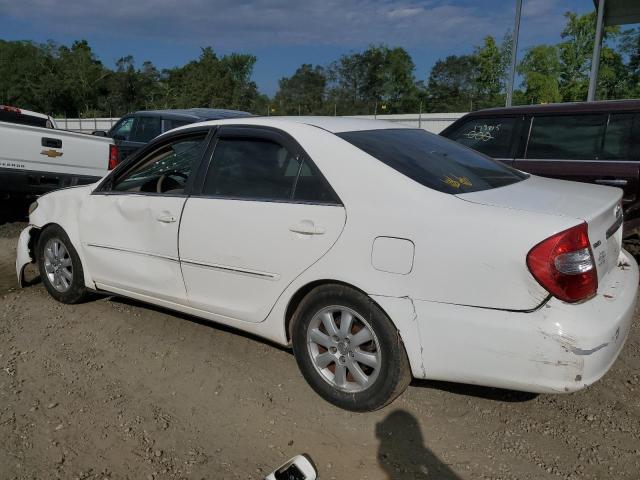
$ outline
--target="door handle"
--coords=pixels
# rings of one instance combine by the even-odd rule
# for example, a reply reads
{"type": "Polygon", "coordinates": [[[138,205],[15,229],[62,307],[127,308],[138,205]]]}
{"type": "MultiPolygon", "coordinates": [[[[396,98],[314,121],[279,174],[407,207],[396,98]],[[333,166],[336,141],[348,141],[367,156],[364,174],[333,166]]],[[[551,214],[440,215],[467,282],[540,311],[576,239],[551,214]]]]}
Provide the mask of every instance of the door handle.
{"type": "Polygon", "coordinates": [[[628,182],[626,179],[597,179],[594,181],[598,184],[613,186],[622,187],[626,186],[628,182]]]}
{"type": "Polygon", "coordinates": [[[304,235],[320,235],[325,233],[325,228],[320,227],[316,227],[312,221],[308,220],[303,220],[296,225],[289,226],[289,230],[292,232],[304,235]]]}
{"type": "Polygon", "coordinates": [[[162,223],[173,223],[177,220],[175,216],[171,215],[161,215],[157,217],[157,220],[162,223]]]}

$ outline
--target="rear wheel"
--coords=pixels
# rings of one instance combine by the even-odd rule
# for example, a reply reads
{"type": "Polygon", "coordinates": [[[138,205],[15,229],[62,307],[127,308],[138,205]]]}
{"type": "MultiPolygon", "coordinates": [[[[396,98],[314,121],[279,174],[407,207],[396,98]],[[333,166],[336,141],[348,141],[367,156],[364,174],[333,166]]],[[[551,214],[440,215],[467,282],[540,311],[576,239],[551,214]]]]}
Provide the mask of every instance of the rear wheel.
{"type": "Polygon", "coordinates": [[[292,338],[294,352],[300,369],[308,382],[316,392],[328,401],[341,408],[354,411],[369,411],[381,408],[395,399],[410,383],[411,377],[407,356],[398,332],[385,314],[369,297],[358,291],[342,285],[325,285],[315,289],[304,298],[294,314],[292,338]]]}
{"type": "Polygon", "coordinates": [[[39,237],[37,253],[40,275],[44,285],[52,297],[63,303],[78,303],[88,298],[88,292],[84,284],[84,275],[81,263],[78,255],[67,235],[62,228],[55,224],[46,228],[39,237]]]}

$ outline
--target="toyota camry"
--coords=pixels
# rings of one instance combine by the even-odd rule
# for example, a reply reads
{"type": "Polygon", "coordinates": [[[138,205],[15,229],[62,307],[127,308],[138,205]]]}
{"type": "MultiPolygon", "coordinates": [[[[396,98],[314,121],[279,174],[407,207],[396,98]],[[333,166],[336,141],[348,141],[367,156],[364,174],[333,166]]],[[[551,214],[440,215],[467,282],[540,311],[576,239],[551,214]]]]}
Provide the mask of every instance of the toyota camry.
{"type": "Polygon", "coordinates": [[[637,262],[621,248],[622,224],[621,189],[548,179],[522,173],[458,144],[419,129],[380,121],[327,117],[251,117],[193,124],[161,135],[96,184],[59,190],[41,197],[30,207],[30,223],[20,236],[16,264],[19,281],[24,284],[24,267],[36,262],[45,288],[57,301],[76,304],[95,291],[124,296],[230,326],[292,348],[303,376],[318,394],[339,407],[357,411],[377,410],[397,397],[414,378],[453,381],[537,392],[573,392],[602,378],[618,356],[629,331],[638,287],[637,262]]]}

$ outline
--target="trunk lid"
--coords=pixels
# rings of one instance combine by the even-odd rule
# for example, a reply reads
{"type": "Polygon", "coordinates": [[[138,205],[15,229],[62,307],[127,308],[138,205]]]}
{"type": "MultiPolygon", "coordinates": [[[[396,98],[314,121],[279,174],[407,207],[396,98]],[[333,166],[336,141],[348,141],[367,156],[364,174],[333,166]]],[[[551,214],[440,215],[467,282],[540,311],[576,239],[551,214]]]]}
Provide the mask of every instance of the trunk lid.
{"type": "MultiPolygon", "coordinates": [[[[505,208],[567,217],[586,222],[588,226],[589,239],[595,260],[599,280],[616,266],[622,243],[622,210],[621,206],[622,190],[617,188],[532,176],[525,180],[503,187],[476,192],[457,195],[460,199],[475,203],[505,208]]],[[[547,237],[532,238],[532,247],[547,237]]]]}

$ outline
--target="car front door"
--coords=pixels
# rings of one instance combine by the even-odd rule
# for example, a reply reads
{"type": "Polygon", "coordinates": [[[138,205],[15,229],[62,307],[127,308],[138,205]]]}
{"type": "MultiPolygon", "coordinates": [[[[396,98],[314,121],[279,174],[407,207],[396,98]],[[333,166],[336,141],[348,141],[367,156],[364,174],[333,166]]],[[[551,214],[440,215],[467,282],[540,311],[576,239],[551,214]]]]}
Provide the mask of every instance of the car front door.
{"type": "Polygon", "coordinates": [[[345,210],[338,197],[317,168],[294,140],[282,132],[267,129],[225,126],[219,130],[211,162],[198,194],[191,195],[185,205],[179,235],[180,258],[190,306],[225,317],[251,322],[259,322],[265,319],[279,296],[294,279],[326,253],[337,240],[345,224],[345,210]]]}
{"type": "Polygon", "coordinates": [[[522,158],[516,158],[515,167],[536,175],[554,178],[614,186],[624,189],[623,202],[628,203],[636,202],[639,178],[638,173],[639,162],[634,157],[632,142],[635,118],[634,113],[605,114],[598,113],[574,115],[536,115],[530,120],[528,141],[522,158]]]}
{"type": "Polygon", "coordinates": [[[184,304],[187,300],[178,257],[178,233],[181,213],[193,178],[192,174],[198,167],[208,142],[209,130],[201,130],[174,136],[142,153],[139,158],[117,170],[100,185],[86,200],[80,214],[80,236],[87,266],[98,288],[121,293],[133,293],[171,302],[184,304]]]}

